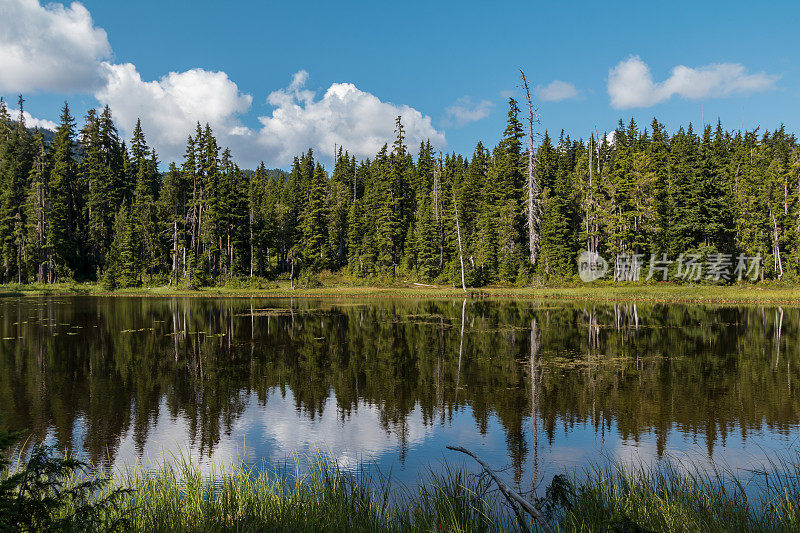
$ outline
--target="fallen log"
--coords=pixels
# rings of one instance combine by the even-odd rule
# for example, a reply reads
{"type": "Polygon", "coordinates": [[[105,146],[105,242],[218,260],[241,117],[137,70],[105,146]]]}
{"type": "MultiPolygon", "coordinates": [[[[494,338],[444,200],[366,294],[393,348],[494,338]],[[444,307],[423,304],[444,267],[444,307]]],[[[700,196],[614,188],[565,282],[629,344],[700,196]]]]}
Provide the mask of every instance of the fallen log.
{"type": "Polygon", "coordinates": [[[501,481],[492,469],[482,460],[469,450],[459,446],[446,446],[447,449],[463,453],[475,459],[494,481],[513,509],[524,531],[528,531],[527,525],[521,516],[516,505],[517,504],[535,519],[544,532],[549,533],[553,533],[553,529],[538,509],[535,508],[532,504],[501,481]]]}

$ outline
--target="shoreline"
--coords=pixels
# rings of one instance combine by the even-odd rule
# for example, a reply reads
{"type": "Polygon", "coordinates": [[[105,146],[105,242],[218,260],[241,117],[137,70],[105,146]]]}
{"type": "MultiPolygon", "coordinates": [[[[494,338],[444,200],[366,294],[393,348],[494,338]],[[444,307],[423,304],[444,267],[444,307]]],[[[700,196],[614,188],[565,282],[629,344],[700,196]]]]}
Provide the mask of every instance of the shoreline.
{"type": "Polygon", "coordinates": [[[198,289],[171,288],[167,286],[110,290],[97,283],[82,283],[45,285],[33,284],[0,284],[0,298],[17,297],[63,296],[192,298],[375,298],[420,299],[516,299],[601,302],[703,304],[727,305],[748,304],[800,305],[800,286],[781,285],[701,286],[689,286],[672,284],[644,285],[597,285],[554,287],[494,287],[468,288],[466,292],[451,286],[416,286],[410,283],[382,286],[329,285],[317,288],[290,288],[288,283],[281,282],[270,288],[206,287],[198,289]]]}
{"type": "MultiPolygon", "coordinates": [[[[630,464],[616,460],[542,480],[543,498],[515,495],[536,511],[516,514],[491,482],[472,473],[468,465],[448,465],[420,479],[416,486],[397,485],[390,475],[373,472],[362,464],[350,471],[339,469],[333,456],[323,454],[306,460],[304,466],[298,457],[283,466],[233,464],[205,475],[196,463],[182,456],[163,462],[150,471],[140,465],[127,472],[106,477],[92,469],[67,470],[56,456],[46,460],[64,474],[59,481],[54,507],[31,520],[19,514],[15,524],[25,529],[44,529],[55,524],[68,524],[82,530],[159,531],[352,531],[388,532],[435,531],[712,531],[795,531],[800,521],[796,499],[800,466],[795,459],[771,463],[763,470],[736,471],[723,468],[712,473],[667,462],[656,464],[630,464]],[[93,490],[84,488],[87,505],[78,513],[65,494],[84,475],[101,482],[93,490]]],[[[501,473],[499,481],[505,483],[507,476],[501,473]]]]}

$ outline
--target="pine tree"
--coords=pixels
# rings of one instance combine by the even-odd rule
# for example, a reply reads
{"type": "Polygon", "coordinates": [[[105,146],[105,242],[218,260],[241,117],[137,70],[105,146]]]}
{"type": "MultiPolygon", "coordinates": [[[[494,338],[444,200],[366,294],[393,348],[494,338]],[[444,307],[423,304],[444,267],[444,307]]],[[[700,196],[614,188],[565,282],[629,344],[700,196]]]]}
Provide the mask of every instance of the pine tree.
{"type": "Polygon", "coordinates": [[[52,163],[49,181],[48,204],[47,246],[52,251],[53,275],[49,276],[52,281],[71,278],[75,273],[78,261],[77,222],[77,164],[75,160],[75,123],[66,102],[61,111],[61,122],[57,129],[51,147],[52,152],[51,159],[52,163]]]}
{"type": "Polygon", "coordinates": [[[103,278],[105,286],[110,289],[121,287],[137,287],[141,285],[142,266],[140,261],[141,247],[138,238],[135,218],[125,203],[115,215],[114,230],[114,235],[109,253],[109,262],[103,278]]]}
{"type": "Polygon", "coordinates": [[[576,216],[571,170],[574,166],[573,155],[574,149],[562,132],[557,152],[558,161],[555,179],[544,191],[543,211],[541,231],[541,256],[540,267],[546,277],[564,278],[573,274],[577,249],[576,216]]]}
{"type": "Polygon", "coordinates": [[[183,174],[174,163],[170,163],[169,171],[165,174],[158,201],[158,219],[161,223],[162,235],[162,241],[170,243],[170,284],[177,286],[182,276],[181,273],[185,264],[186,239],[185,232],[188,194],[186,181],[183,174]]]}
{"type": "Polygon", "coordinates": [[[507,124],[503,138],[494,153],[493,162],[490,179],[496,180],[498,187],[497,210],[498,220],[497,229],[499,274],[502,281],[515,282],[522,256],[524,218],[522,208],[524,175],[521,149],[523,133],[522,125],[518,119],[519,109],[515,100],[510,97],[507,124]]]}
{"type": "Polygon", "coordinates": [[[110,177],[104,160],[100,134],[100,123],[95,111],[90,109],[85,119],[85,124],[80,133],[80,144],[81,160],[79,165],[81,176],[86,188],[86,211],[85,216],[87,228],[87,249],[90,269],[102,269],[105,263],[104,255],[108,247],[111,237],[109,233],[108,220],[114,206],[109,201],[109,194],[112,187],[108,181],[110,177]]]}
{"type": "Polygon", "coordinates": [[[418,200],[418,207],[415,217],[414,236],[416,251],[415,264],[420,277],[425,280],[433,280],[438,273],[438,250],[436,246],[436,231],[433,214],[433,207],[430,198],[426,192],[422,192],[418,200]]]}
{"type": "Polygon", "coordinates": [[[29,266],[28,271],[38,283],[52,283],[52,255],[47,244],[48,202],[48,165],[47,154],[42,133],[37,130],[33,143],[35,155],[28,182],[28,188],[24,208],[27,227],[27,255],[29,266]]]}
{"type": "Polygon", "coordinates": [[[25,195],[25,188],[32,161],[30,153],[30,136],[26,128],[22,107],[24,100],[20,95],[19,100],[19,113],[16,124],[12,124],[8,118],[4,103],[1,104],[3,108],[1,120],[5,123],[5,138],[0,141],[0,246],[2,246],[2,279],[20,282],[28,275],[25,271],[24,218],[23,206],[25,195]]]}
{"type": "Polygon", "coordinates": [[[123,275],[125,279],[134,280],[137,285],[143,274],[146,274],[151,281],[161,259],[160,255],[161,245],[159,237],[161,233],[158,227],[156,205],[157,161],[155,152],[150,149],[147,144],[139,122],[137,121],[132,148],[132,157],[133,167],[136,171],[134,194],[129,217],[129,224],[132,228],[125,228],[130,235],[125,242],[126,252],[132,254],[132,259],[126,262],[126,268],[137,268],[141,270],[135,275],[123,275]]]}
{"type": "Polygon", "coordinates": [[[330,267],[337,270],[345,266],[348,257],[347,244],[347,218],[350,204],[352,200],[352,184],[356,169],[354,160],[351,161],[349,154],[340,148],[336,160],[328,191],[326,205],[328,236],[328,249],[331,253],[331,262],[330,267]]]}
{"type": "Polygon", "coordinates": [[[317,162],[310,182],[308,186],[309,190],[308,199],[303,217],[302,228],[302,257],[306,265],[313,270],[318,271],[328,266],[330,255],[328,249],[327,235],[325,229],[326,214],[324,197],[326,186],[326,178],[324,168],[317,162]]]}
{"type": "Polygon", "coordinates": [[[397,217],[397,204],[393,195],[388,177],[392,163],[387,153],[388,147],[384,145],[371,166],[371,182],[374,186],[371,197],[368,201],[368,211],[375,217],[374,224],[374,231],[369,236],[373,240],[372,249],[367,251],[375,255],[375,267],[380,274],[395,274],[397,252],[395,240],[399,234],[399,221],[397,217]]]}

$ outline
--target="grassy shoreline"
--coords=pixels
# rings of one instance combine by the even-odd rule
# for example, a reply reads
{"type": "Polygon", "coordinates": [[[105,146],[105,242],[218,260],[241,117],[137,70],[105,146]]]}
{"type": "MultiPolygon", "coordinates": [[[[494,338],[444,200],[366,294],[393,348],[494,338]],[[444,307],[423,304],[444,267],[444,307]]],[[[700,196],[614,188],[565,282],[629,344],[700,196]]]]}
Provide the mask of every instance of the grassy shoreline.
{"type": "MultiPolygon", "coordinates": [[[[467,473],[463,468],[442,464],[412,487],[400,486],[362,466],[349,472],[339,470],[329,456],[318,456],[303,463],[297,458],[280,468],[241,466],[214,469],[206,475],[198,465],[179,457],[161,464],[154,471],[138,468],[111,477],[107,485],[93,492],[81,516],[73,503],[52,510],[49,525],[76,518],[92,525],[79,530],[102,531],[115,524],[122,531],[336,531],[393,532],[428,531],[522,531],[521,523],[488,478],[467,473]]],[[[552,478],[541,498],[525,497],[538,508],[553,531],[797,531],[800,526],[800,461],[772,463],[768,472],[683,470],[671,463],[634,466],[618,462],[552,478]]],[[[524,515],[525,527],[534,532],[542,529],[530,516],[524,515]]],[[[80,483],[74,476],[63,481],[66,489],[80,483]]]]}
{"type": "Polygon", "coordinates": [[[690,303],[800,305],[800,286],[774,284],[722,286],[659,284],[601,284],[547,287],[494,287],[468,288],[466,292],[452,286],[416,285],[409,282],[390,285],[358,285],[340,284],[335,282],[316,288],[291,288],[288,282],[273,283],[269,288],[216,286],[197,289],[173,288],[166,286],[109,290],[97,283],[65,283],[49,285],[33,284],[0,284],[0,297],[43,296],[71,296],[80,295],[104,297],[216,297],[241,298],[264,297],[293,298],[499,298],[547,300],[577,300],[615,302],[690,303]]]}

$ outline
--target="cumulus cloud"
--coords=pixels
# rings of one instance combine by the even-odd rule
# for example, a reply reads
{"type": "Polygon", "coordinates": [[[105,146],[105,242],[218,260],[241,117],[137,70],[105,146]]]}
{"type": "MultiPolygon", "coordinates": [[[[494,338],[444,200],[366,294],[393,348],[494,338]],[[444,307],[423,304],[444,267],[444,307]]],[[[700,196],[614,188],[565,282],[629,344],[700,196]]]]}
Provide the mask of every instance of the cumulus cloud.
{"type": "Polygon", "coordinates": [[[559,80],[555,80],[545,86],[538,86],[535,92],[542,101],[558,102],[569,99],[574,99],[578,97],[579,93],[575,86],[571,83],[559,80]]]}
{"type": "MultiPolygon", "coordinates": [[[[52,121],[44,119],[40,119],[32,116],[29,112],[23,110],[23,117],[27,128],[38,128],[55,131],[57,127],[56,123],[52,121]]],[[[14,121],[18,120],[19,111],[9,107],[7,107],[7,111],[14,121]]]]}
{"type": "Polygon", "coordinates": [[[128,63],[115,65],[105,63],[104,70],[107,81],[105,86],[96,92],[95,96],[101,104],[110,106],[121,129],[129,134],[140,117],[148,141],[167,159],[179,157],[183,152],[187,137],[194,133],[197,122],[209,124],[224,142],[234,137],[248,136],[249,131],[239,122],[239,116],[249,110],[252,100],[251,96],[240,92],[237,86],[225,73],[194,69],[183,72],[171,72],[155,81],[144,81],[133,64],[128,63]]]}
{"type": "Polygon", "coordinates": [[[271,92],[266,101],[275,108],[270,116],[259,117],[260,128],[251,128],[242,123],[242,116],[251,108],[252,96],[241,92],[236,84],[225,73],[194,69],[183,72],[172,72],[154,81],[143,80],[134,65],[129,63],[114,65],[106,63],[103,67],[108,83],[94,94],[101,104],[110,106],[120,128],[129,136],[139,118],[149,143],[165,161],[180,159],[184,151],[187,137],[194,134],[197,122],[210,124],[221,145],[230,147],[236,159],[246,165],[253,165],[262,160],[271,165],[286,166],[294,156],[310,148],[324,157],[331,153],[335,143],[358,157],[372,157],[383,145],[394,138],[395,116],[401,116],[406,132],[408,146],[415,147],[420,141],[430,139],[436,146],[446,146],[444,134],[433,128],[429,117],[410,107],[387,103],[349,83],[334,83],[319,100],[306,86],[309,73],[301,70],[294,75],[288,87],[271,92]]]}
{"type": "Polygon", "coordinates": [[[68,8],[61,4],[40,5],[37,0],[1,0],[0,6],[0,38],[0,90],[15,93],[40,90],[59,92],[79,92],[91,90],[102,83],[101,62],[112,54],[105,30],[94,27],[90,13],[82,4],[72,3],[68,8]]]}
{"type": "Polygon", "coordinates": [[[733,63],[722,63],[693,68],[680,65],[673,68],[669,78],[661,82],[655,82],[648,66],[639,56],[632,56],[618,64],[609,71],[608,90],[612,107],[620,109],[651,106],[676,96],[693,99],[725,97],[735,94],[747,94],[766,91],[774,88],[780,76],[766,74],[765,72],[751,73],[741,64],[733,63]]]}
{"type": "Polygon", "coordinates": [[[266,101],[275,107],[270,116],[260,116],[261,127],[256,136],[256,143],[262,151],[264,158],[277,164],[288,164],[293,156],[311,147],[318,153],[326,154],[331,153],[335,145],[342,146],[352,154],[361,157],[373,157],[385,143],[393,140],[395,118],[400,115],[406,132],[407,145],[413,147],[426,140],[439,147],[446,146],[444,133],[436,130],[432,125],[430,117],[407,105],[397,105],[382,101],[373,94],[361,90],[351,83],[333,83],[319,99],[315,99],[315,93],[305,88],[308,77],[306,71],[300,71],[293,76],[291,84],[286,88],[272,92],[266,101]]]}
{"type": "Polygon", "coordinates": [[[478,121],[487,117],[494,104],[488,100],[483,100],[474,104],[469,96],[465,96],[456,100],[456,102],[445,110],[444,125],[459,128],[469,123],[478,121]]]}
{"type": "MultiPolygon", "coordinates": [[[[198,122],[212,127],[221,145],[230,147],[238,160],[247,166],[263,160],[272,165],[286,166],[293,156],[311,147],[319,154],[330,154],[335,144],[343,146],[358,157],[374,156],[383,144],[394,139],[395,116],[401,116],[406,132],[408,145],[412,147],[429,138],[438,148],[446,147],[444,134],[432,126],[430,117],[409,106],[388,103],[350,83],[333,83],[319,100],[306,86],[309,75],[304,69],[296,73],[287,87],[271,92],[266,100],[274,109],[271,115],[259,117],[260,126],[254,129],[244,124],[242,118],[251,108],[252,96],[242,92],[226,73],[197,69],[169,73],[156,80],[143,80],[135,65],[129,63],[115,64],[109,61],[112,53],[105,31],[94,26],[90,12],[79,3],[41,5],[38,0],[0,0],[0,21],[14,21],[0,25],[0,90],[14,93],[39,90],[61,93],[78,92],[93,94],[101,105],[109,105],[122,132],[129,136],[139,118],[148,140],[164,161],[181,159],[187,137],[193,133],[198,122]]],[[[56,124],[26,116],[29,125],[51,128],[56,124]]]]}

